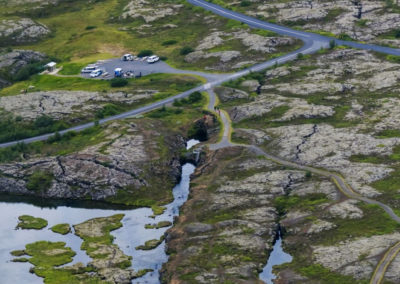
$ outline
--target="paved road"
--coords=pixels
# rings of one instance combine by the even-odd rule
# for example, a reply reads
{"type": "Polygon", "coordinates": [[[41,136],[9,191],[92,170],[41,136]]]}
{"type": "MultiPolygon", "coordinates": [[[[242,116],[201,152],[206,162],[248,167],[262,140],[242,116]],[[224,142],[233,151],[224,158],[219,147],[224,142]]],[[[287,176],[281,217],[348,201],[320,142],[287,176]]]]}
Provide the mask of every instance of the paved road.
{"type": "Polygon", "coordinates": [[[398,242],[387,251],[384,256],[378,264],[378,265],[375,270],[371,279],[370,284],[379,284],[382,282],[384,275],[387,270],[388,267],[393,260],[399,252],[400,250],[400,242],[398,242]]]}
{"type": "Polygon", "coordinates": [[[396,55],[400,55],[400,49],[396,49],[372,44],[364,44],[355,42],[339,40],[335,38],[320,35],[308,32],[301,31],[270,23],[236,12],[223,8],[215,4],[208,2],[204,0],[186,0],[192,4],[201,7],[214,13],[227,18],[240,21],[252,27],[257,28],[268,30],[275,32],[279,34],[294,37],[302,40],[305,42],[321,42],[325,44],[329,43],[330,40],[335,40],[339,45],[343,45],[356,48],[368,50],[372,50],[388,54],[396,55]]]}
{"type": "MultiPolygon", "coordinates": [[[[208,81],[212,82],[218,80],[223,79],[232,74],[220,73],[207,73],[198,71],[184,70],[174,68],[162,61],[150,64],[145,61],[135,60],[137,61],[123,61],[119,58],[113,58],[115,59],[103,60],[95,64],[98,68],[108,73],[109,75],[108,79],[114,78],[114,72],[115,68],[121,68],[125,71],[133,71],[135,76],[137,76],[140,74],[143,76],[151,74],[160,73],[185,74],[189,74],[204,77],[208,81]]],[[[85,78],[90,78],[90,72],[85,74],[80,75],[85,78]]]]}

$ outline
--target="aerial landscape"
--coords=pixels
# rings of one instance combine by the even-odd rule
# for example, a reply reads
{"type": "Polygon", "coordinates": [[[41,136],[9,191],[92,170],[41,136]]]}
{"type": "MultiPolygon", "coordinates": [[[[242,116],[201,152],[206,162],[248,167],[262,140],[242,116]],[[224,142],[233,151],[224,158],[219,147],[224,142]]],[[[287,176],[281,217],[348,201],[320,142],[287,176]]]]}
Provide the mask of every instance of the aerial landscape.
{"type": "Polygon", "coordinates": [[[0,265],[1,283],[91,284],[168,283],[280,284],[299,283],[343,284],[400,284],[400,3],[396,0],[60,0],[0,0],[0,200],[0,265]]]}

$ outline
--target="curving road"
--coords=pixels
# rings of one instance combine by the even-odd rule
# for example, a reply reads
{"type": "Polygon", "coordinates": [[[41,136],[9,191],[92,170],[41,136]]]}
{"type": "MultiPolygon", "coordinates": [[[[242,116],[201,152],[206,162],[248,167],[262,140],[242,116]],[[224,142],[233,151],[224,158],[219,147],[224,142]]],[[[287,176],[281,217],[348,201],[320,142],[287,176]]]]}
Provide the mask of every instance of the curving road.
{"type": "MultiPolygon", "coordinates": [[[[252,27],[272,31],[282,35],[290,36],[301,40],[305,43],[302,48],[272,60],[262,63],[232,74],[207,76],[208,83],[177,95],[152,104],[100,120],[99,123],[102,124],[109,121],[121,119],[145,113],[161,107],[166,104],[170,104],[176,99],[184,98],[197,91],[205,91],[223,83],[246,75],[252,72],[260,71],[278,64],[282,64],[297,58],[298,54],[309,54],[314,53],[322,48],[328,48],[330,40],[334,40],[339,44],[369,50],[400,56],[400,50],[381,46],[344,41],[307,32],[300,31],[266,22],[235,12],[229,10],[203,0],[186,0],[190,3],[227,18],[243,22],[252,27]]],[[[12,146],[21,143],[30,143],[38,141],[44,141],[56,133],[50,133],[44,135],[0,144],[0,148],[12,146]]],[[[94,126],[94,122],[90,122],[61,131],[60,135],[70,131],[81,131],[87,128],[94,126]]]]}
{"type": "MultiPolygon", "coordinates": [[[[334,183],[340,192],[344,194],[346,197],[364,202],[368,204],[373,204],[382,208],[392,219],[398,223],[400,223],[400,217],[394,213],[394,211],[390,207],[383,203],[363,196],[354,191],[351,187],[341,175],[321,169],[319,169],[285,160],[279,157],[269,154],[259,147],[254,145],[238,144],[231,142],[231,136],[232,128],[229,116],[225,111],[222,110],[215,114],[220,117],[223,129],[223,135],[219,143],[209,145],[209,150],[216,150],[228,147],[239,146],[248,148],[258,156],[262,156],[278,164],[299,170],[312,172],[312,173],[330,178],[334,183]]],[[[372,276],[370,284],[380,284],[388,267],[390,264],[400,251],[400,241],[388,250],[378,264],[372,276]]],[[[214,107],[216,104],[216,97],[213,90],[209,90],[210,102],[208,108],[210,111],[214,111],[214,107]]]]}
{"type": "MultiPolygon", "coordinates": [[[[192,4],[201,7],[207,10],[224,17],[242,22],[252,27],[272,31],[282,35],[293,37],[301,40],[305,43],[302,48],[278,58],[262,63],[236,73],[219,76],[206,76],[208,83],[164,100],[117,115],[106,118],[99,121],[100,124],[110,121],[129,117],[144,113],[158,108],[166,104],[172,103],[176,99],[184,98],[196,91],[209,91],[211,98],[209,107],[212,111],[215,101],[215,95],[212,90],[212,88],[225,82],[239,78],[251,72],[260,71],[267,68],[293,60],[301,53],[306,54],[310,54],[315,52],[322,48],[328,48],[330,40],[335,40],[337,44],[394,55],[400,55],[400,49],[397,49],[375,45],[340,40],[311,33],[292,29],[282,26],[265,22],[221,7],[203,0],[186,0],[192,4]]],[[[379,206],[396,222],[400,223],[400,219],[389,206],[377,201],[362,196],[355,192],[341,176],[337,174],[284,160],[282,158],[273,156],[267,153],[258,147],[251,145],[239,145],[247,147],[256,153],[276,162],[290,167],[312,172],[316,174],[325,176],[332,179],[340,191],[348,197],[379,206]]],[[[378,265],[370,282],[376,284],[381,282],[388,266],[400,250],[400,242],[389,249],[378,265]]],[[[210,149],[216,149],[238,145],[230,143],[230,133],[231,126],[228,115],[223,111],[221,111],[221,119],[224,125],[224,133],[222,139],[218,144],[210,145],[210,149]]],[[[21,140],[0,144],[0,148],[11,146],[20,143],[28,143],[46,140],[55,133],[48,134],[21,140]]],[[[94,121],[70,128],[60,132],[62,134],[71,131],[80,131],[94,125],[94,121]]]]}

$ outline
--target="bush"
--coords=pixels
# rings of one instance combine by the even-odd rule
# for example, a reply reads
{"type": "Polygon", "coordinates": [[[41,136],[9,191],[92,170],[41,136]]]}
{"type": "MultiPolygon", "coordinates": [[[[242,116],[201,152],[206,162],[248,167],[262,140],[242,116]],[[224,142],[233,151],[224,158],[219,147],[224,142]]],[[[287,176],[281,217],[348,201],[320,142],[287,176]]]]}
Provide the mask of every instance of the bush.
{"type": "Polygon", "coordinates": [[[28,179],[28,181],[26,185],[27,189],[34,191],[44,191],[50,188],[51,185],[53,180],[53,176],[51,173],[42,171],[35,171],[28,179]]]}
{"type": "Polygon", "coordinates": [[[332,39],[332,41],[331,39],[329,43],[330,49],[334,49],[336,45],[336,41],[332,39]]]}
{"type": "Polygon", "coordinates": [[[54,121],[51,117],[44,115],[41,116],[36,118],[34,122],[34,126],[37,128],[45,128],[50,127],[54,125],[54,121]]]}
{"type": "Polygon", "coordinates": [[[153,51],[151,50],[143,50],[139,52],[137,56],[140,57],[150,56],[153,55],[153,51]]]}
{"type": "Polygon", "coordinates": [[[107,104],[101,109],[96,112],[96,118],[100,118],[99,119],[110,116],[115,115],[121,112],[121,109],[115,105],[113,104],[107,104]]]}
{"type": "Polygon", "coordinates": [[[13,81],[21,81],[29,79],[30,76],[34,74],[36,74],[43,71],[44,69],[44,62],[32,62],[21,68],[12,78],[13,81]]]}
{"type": "Polygon", "coordinates": [[[180,55],[186,55],[193,52],[194,50],[193,48],[189,46],[187,46],[183,47],[180,51],[180,55]]]}
{"type": "Polygon", "coordinates": [[[191,94],[190,94],[188,98],[188,102],[190,103],[194,103],[198,102],[202,100],[202,94],[199,92],[195,92],[191,94]]]}
{"type": "Polygon", "coordinates": [[[242,1],[241,0],[240,6],[243,7],[247,7],[251,5],[251,2],[246,0],[242,1]]]}
{"type": "Polygon", "coordinates": [[[304,54],[302,53],[298,53],[297,55],[297,59],[299,59],[299,60],[304,58],[304,54]]]}
{"type": "Polygon", "coordinates": [[[89,30],[96,29],[98,27],[96,26],[92,26],[90,25],[88,26],[84,29],[89,30]]]}
{"type": "Polygon", "coordinates": [[[128,80],[123,78],[114,78],[110,80],[110,83],[111,87],[123,87],[127,85],[128,84],[128,80]]]}
{"type": "Polygon", "coordinates": [[[176,40],[167,40],[163,42],[162,45],[163,46],[168,46],[173,45],[179,42],[176,40]]]}

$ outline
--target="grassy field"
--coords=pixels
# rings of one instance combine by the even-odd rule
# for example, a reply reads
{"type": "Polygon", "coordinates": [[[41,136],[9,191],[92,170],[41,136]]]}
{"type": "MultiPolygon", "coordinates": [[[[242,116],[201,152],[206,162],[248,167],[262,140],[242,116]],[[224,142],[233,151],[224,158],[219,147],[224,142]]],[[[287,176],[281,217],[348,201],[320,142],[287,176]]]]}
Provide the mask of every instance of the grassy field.
{"type": "MultiPolygon", "coordinates": [[[[20,7],[10,6],[8,12],[0,13],[0,17],[14,17],[29,16],[48,27],[52,32],[49,37],[37,43],[18,47],[20,48],[37,50],[57,59],[64,67],[62,74],[77,74],[82,67],[89,63],[113,57],[119,57],[123,54],[129,52],[135,54],[142,50],[151,50],[166,59],[174,67],[204,70],[207,65],[218,63],[219,58],[207,59],[192,64],[184,62],[184,56],[180,52],[183,47],[195,48],[200,40],[211,33],[215,29],[225,32],[230,32],[249,28],[241,23],[219,17],[215,17],[211,22],[203,20],[212,14],[193,6],[182,0],[175,1],[165,0],[160,1],[150,0],[149,5],[172,4],[183,4],[179,11],[179,17],[172,15],[151,22],[149,28],[143,25],[147,23],[142,18],[128,19],[121,19],[123,8],[130,2],[126,0],[103,0],[101,1],[72,1],[70,5],[62,4],[58,7],[44,7],[42,12],[29,12],[20,7]],[[175,28],[169,28],[165,25],[175,25],[175,28]]],[[[233,49],[245,52],[247,48],[238,40],[230,40],[218,47],[218,50],[228,50],[233,49]]],[[[284,47],[281,51],[292,50],[292,46],[284,47]]],[[[265,35],[274,35],[261,31],[256,31],[265,35]]],[[[249,53],[246,55],[251,57],[254,53],[249,53]]]]}

